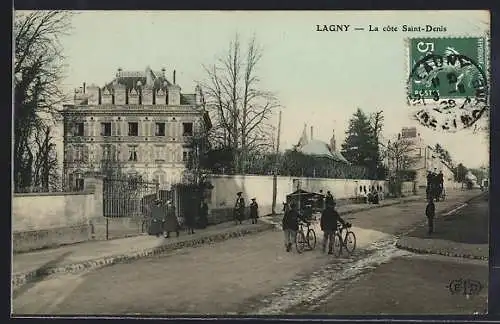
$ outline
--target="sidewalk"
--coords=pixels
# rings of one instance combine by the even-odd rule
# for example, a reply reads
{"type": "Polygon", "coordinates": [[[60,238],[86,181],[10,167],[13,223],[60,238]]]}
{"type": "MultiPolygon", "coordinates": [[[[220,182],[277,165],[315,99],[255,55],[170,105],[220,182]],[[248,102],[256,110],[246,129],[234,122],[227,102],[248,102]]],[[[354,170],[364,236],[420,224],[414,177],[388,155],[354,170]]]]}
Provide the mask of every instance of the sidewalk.
{"type": "Polygon", "coordinates": [[[54,273],[66,272],[76,272],[149,256],[183,248],[223,241],[231,238],[260,232],[272,229],[272,225],[262,222],[256,225],[250,224],[235,225],[232,221],[208,227],[203,230],[198,230],[193,236],[182,232],[179,238],[173,237],[167,238],[146,235],[106,241],[94,241],[64,246],[57,248],[18,254],[13,254],[12,265],[12,288],[16,289],[30,281],[42,278],[54,273]]]}
{"type": "Polygon", "coordinates": [[[435,254],[447,256],[487,260],[489,256],[489,244],[488,239],[489,233],[488,218],[488,207],[484,200],[486,196],[481,192],[470,192],[471,196],[463,200],[464,204],[461,209],[455,208],[451,210],[447,210],[437,216],[435,220],[435,232],[431,236],[427,232],[427,225],[426,221],[415,229],[399,239],[396,245],[399,248],[413,252],[423,254],[435,254]]]}
{"type": "MultiPolygon", "coordinates": [[[[178,239],[174,237],[167,239],[150,236],[141,236],[105,241],[94,241],[65,246],[57,248],[13,255],[12,287],[16,289],[28,282],[34,280],[39,280],[53,273],[70,272],[76,272],[149,256],[175,250],[186,247],[191,247],[214,242],[219,242],[232,238],[278,228],[281,230],[281,223],[282,215],[262,217],[258,225],[247,224],[235,225],[231,222],[211,226],[203,230],[198,230],[193,236],[182,233],[178,239]]],[[[344,215],[363,211],[374,208],[378,208],[423,199],[419,196],[412,196],[399,199],[388,199],[381,201],[380,205],[366,204],[344,205],[339,207],[339,212],[344,215]]]]}

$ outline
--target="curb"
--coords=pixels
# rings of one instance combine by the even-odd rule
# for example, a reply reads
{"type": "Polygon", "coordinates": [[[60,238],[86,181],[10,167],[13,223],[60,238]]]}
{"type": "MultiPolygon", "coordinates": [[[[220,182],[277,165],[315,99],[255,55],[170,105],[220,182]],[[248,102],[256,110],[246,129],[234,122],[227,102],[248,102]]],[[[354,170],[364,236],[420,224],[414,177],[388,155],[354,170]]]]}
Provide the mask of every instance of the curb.
{"type": "Polygon", "coordinates": [[[140,251],[131,251],[130,253],[94,259],[58,267],[40,268],[36,270],[24,273],[12,274],[11,285],[13,292],[26,284],[49,275],[57,273],[76,273],[82,271],[94,269],[119,263],[138,259],[160,254],[165,252],[169,252],[188,247],[196,247],[208,244],[226,241],[230,239],[263,232],[268,230],[272,230],[274,226],[270,224],[260,224],[259,227],[248,229],[244,228],[200,237],[195,239],[167,244],[152,248],[148,248],[140,251]]]}
{"type": "MultiPolygon", "coordinates": [[[[400,242],[404,239],[404,235],[403,237],[399,238],[395,245],[397,248],[418,254],[426,254],[439,255],[451,257],[455,257],[471,259],[487,261],[489,257],[474,255],[466,253],[454,252],[430,249],[431,248],[418,248],[403,244],[400,242]]],[[[446,210],[440,212],[436,218],[439,217],[439,218],[446,217],[445,214],[451,211],[461,204],[468,203],[473,200],[482,196],[485,192],[482,192],[461,202],[460,202],[446,210]]],[[[417,228],[426,226],[426,222],[416,226],[412,231],[417,229],[417,228]]]]}
{"type": "Polygon", "coordinates": [[[399,241],[395,244],[397,248],[418,254],[439,255],[450,257],[454,257],[470,259],[486,261],[490,260],[489,259],[488,257],[464,253],[443,251],[430,249],[420,248],[416,248],[404,245],[402,245],[399,241]]]}

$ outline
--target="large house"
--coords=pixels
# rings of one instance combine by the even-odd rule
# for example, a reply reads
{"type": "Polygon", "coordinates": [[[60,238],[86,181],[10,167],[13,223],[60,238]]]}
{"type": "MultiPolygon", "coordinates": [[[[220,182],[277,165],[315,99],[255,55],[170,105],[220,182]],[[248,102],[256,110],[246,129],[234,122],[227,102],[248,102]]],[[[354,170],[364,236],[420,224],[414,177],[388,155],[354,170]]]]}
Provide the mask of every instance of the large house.
{"type": "Polygon", "coordinates": [[[125,71],[118,69],[115,79],[101,87],[93,84],[75,90],[74,103],[65,105],[63,110],[64,128],[64,152],[63,173],[65,186],[74,189],[82,188],[86,172],[99,172],[118,171],[126,176],[139,176],[146,181],[157,181],[162,189],[181,181],[186,169],[186,163],[191,157],[193,151],[189,141],[198,130],[204,131],[211,126],[209,117],[202,104],[201,91],[197,86],[193,94],[181,94],[181,87],[176,83],[174,70],[171,81],[166,78],[164,69],[155,72],[148,67],[143,71],[125,71]]]}
{"type": "MultiPolygon", "coordinates": [[[[413,163],[409,170],[414,170],[416,173],[416,181],[418,187],[425,187],[427,182],[427,175],[428,171],[437,172],[442,171],[446,182],[450,183],[454,181],[454,176],[453,172],[447,164],[441,159],[439,155],[430,145],[426,144],[424,140],[417,131],[416,127],[403,127],[401,132],[398,136],[397,140],[405,140],[410,142],[412,149],[409,153],[409,156],[413,158],[413,163]]],[[[391,161],[387,161],[390,170],[391,168],[391,161]]]]}

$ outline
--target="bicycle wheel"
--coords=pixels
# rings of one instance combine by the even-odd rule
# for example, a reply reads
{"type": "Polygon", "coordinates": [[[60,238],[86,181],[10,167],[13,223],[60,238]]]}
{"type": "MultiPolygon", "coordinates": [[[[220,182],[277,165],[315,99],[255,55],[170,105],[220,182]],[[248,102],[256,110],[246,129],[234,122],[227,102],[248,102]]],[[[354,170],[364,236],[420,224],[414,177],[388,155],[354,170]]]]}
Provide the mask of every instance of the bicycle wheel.
{"type": "Polygon", "coordinates": [[[308,245],[309,249],[314,250],[316,246],[316,238],[315,231],[311,228],[307,231],[306,238],[308,245]]]}
{"type": "Polygon", "coordinates": [[[342,251],[342,241],[339,232],[336,232],[333,236],[333,241],[334,239],[333,246],[333,251],[334,255],[338,257],[341,255],[342,251]]]}
{"type": "Polygon", "coordinates": [[[306,249],[307,245],[307,241],[305,236],[303,232],[302,231],[298,231],[300,232],[297,232],[296,241],[296,248],[298,253],[301,253],[306,249]]]}
{"type": "Polygon", "coordinates": [[[353,253],[356,247],[356,238],[355,234],[351,231],[347,231],[347,232],[344,239],[344,245],[348,253],[351,254],[353,253]]]}

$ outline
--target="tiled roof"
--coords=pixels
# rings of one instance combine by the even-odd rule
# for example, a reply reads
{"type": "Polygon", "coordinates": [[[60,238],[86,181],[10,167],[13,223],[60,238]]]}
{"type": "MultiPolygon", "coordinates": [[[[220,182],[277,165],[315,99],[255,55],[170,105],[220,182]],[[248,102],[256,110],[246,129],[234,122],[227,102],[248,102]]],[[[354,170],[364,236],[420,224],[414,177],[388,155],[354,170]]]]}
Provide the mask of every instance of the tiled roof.
{"type": "Polygon", "coordinates": [[[196,98],[195,94],[181,94],[180,101],[181,104],[188,104],[192,105],[196,104],[196,98]]]}

